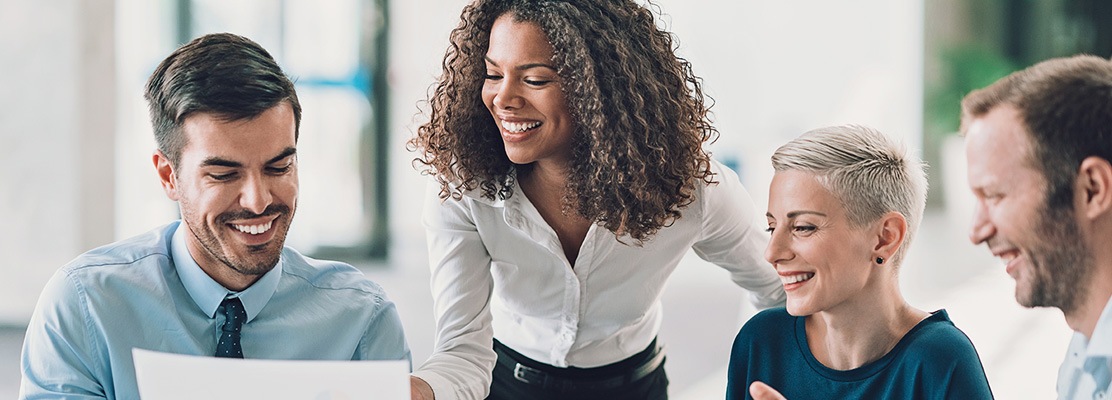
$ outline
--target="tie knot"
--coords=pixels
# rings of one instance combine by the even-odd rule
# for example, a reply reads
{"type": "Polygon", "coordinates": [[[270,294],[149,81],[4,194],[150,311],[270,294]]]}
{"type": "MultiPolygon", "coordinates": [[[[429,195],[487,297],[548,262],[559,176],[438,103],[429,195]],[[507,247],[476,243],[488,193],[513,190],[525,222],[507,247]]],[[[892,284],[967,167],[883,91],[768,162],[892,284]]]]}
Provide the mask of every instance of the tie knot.
{"type": "Polygon", "coordinates": [[[247,318],[243,305],[239,298],[225,298],[221,304],[225,318],[226,318],[225,323],[222,328],[223,331],[228,332],[234,332],[238,333],[240,328],[247,318]]]}
{"type": "Polygon", "coordinates": [[[225,318],[225,322],[221,327],[222,334],[218,341],[215,356],[220,357],[224,357],[243,358],[242,349],[240,342],[240,331],[243,324],[246,320],[247,316],[241,301],[237,298],[225,298],[221,304],[225,318]]]}

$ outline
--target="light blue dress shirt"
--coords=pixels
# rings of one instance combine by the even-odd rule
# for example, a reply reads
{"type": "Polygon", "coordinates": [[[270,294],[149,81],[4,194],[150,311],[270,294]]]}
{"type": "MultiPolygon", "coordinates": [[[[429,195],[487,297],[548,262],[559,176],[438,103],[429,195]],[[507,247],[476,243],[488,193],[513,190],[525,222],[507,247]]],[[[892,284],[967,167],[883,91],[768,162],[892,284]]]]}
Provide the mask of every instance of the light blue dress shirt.
{"type": "Polygon", "coordinates": [[[1059,400],[1093,400],[1112,399],[1112,298],[1106,304],[1089,339],[1081,332],[1075,332],[1068,348],[1067,356],[1060,367],[1057,388],[1059,400]]]}
{"type": "Polygon", "coordinates": [[[216,311],[226,296],[239,296],[249,317],[242,329],[242,346],[245,358],[307,360],[410,360],[410,353],[395,306],[381,288],[348,264],[311,259],[286,246],[276,267],[246,290],[232,293],[205,274],[188,253],[185,242],[186,229],[177,221],[148,233],[86,252],[58,271],[46,285],[29,324],[23,348],[20,398],[104,398],[139,399],[132,357],[132,348],[193,355],[214,355],[224,317],[216,311]]]}

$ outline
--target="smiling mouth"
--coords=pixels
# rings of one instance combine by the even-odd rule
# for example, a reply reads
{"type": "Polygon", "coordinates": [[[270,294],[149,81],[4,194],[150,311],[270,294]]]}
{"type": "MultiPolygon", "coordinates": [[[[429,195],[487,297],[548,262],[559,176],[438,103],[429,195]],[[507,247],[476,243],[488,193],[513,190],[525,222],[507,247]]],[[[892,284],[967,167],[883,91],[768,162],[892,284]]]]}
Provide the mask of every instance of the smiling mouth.
{"type": "Polygon", "coordinates": [[[993,253],[1003,263],[1006,273],[1018,280],[1018,270],[1020,262],[1018,261],[1021,256],[1021,252],[1018,250],[1013,249],[993,253]]]}
{"type": "Polygon", "coordinates": [[[538,121],[534,122],[511,122],[502,120],[501,123],[503,129],[510,133],[521,133],[538,127],[542,125],[542,122],[538,121]]]}
{"type": "Polygon", "coordinates": [[[787,285],[807,281],[814,277],[816,273],[802,273],[800,274],[795,274],[784,276],[780,276],[780,281],[781,279],[783,285],[787,285]]]}
{"type": "Polygon", "coordinates": [[[247,225],[231,224],[233,228],[241,232],[246,233],[252,235],[257,235],[265,233],[271,229],[275,220],[272,220],[264,224],[254,225],[247,225]]]}
{"type": "Polygon", "coordinates": [[[1014,261],[1020,257],[1021,253],[1018,249],[1012,248],[1002,250],[994,250],[990,249],[995,257],[1000,260],[1006,265],[1010,265],[1014,261]]]}

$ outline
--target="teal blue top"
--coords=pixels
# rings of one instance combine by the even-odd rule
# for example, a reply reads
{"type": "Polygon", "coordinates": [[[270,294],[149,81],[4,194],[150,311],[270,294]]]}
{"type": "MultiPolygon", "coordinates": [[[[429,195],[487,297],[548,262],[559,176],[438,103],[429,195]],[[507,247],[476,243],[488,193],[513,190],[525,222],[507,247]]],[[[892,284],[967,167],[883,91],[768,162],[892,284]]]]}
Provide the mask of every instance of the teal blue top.
{"type": "Polygon", "coordinates": [[[203,272],[189,254],[185,244],[186,229],[177,221],[150,232],[89,251],[60,269],[46,285],[28,327],[23,348],[20,398],[102,398],[139,399],[131,350],[136,348],[191,355],[213,356],[225,317],[216,311],[225,296],[239,296],[249,318],[242,328],[241,343],[245,358],[307,360],[410,360],[410,354],[396,308],[379,287],[351,265],[308,258],[286,246],[277,265],[250,287],[240,292],[230,292],[203,272]]]}
{"type": "Polygon", "coordinates": [[[889,353],[875,361],[851,370],[834,370],[819,363],[810,351],[805,332],[805,318],[792,316],[783,308],[774,308],[760,312],[745,324],[735,339],[729,365],[727,399],[751,399],[747,389],[753,381],[762,381],[779,391],[789,400],[823,399],[992,399],[990,388],[980,360],[973,345],[966,335],[953,325],[945,310],[937,311],[910,330],[889,353]]]}

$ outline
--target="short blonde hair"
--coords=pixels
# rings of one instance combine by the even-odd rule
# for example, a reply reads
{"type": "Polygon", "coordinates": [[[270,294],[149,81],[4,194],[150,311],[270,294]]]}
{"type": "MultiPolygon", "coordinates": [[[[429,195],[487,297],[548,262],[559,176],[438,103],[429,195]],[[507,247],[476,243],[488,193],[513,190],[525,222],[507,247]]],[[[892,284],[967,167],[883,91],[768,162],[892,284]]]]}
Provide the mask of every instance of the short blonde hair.
{"type": "Polygon", "coordinates": [[[893,265],[899,265],[921,221],[925,206],[927,186],[925,164],[919,159],[909,154],[900,142],[872,128],[858,125],[844,125],[814,129],[778,148],[770,159],[776,172],[796,170],[815,174],[821,184],[842,202],[851,224],[858,227],[874,222],[890,211],[895,211],[903,215],[908,224],[908,232],[900,248],[892,258],[893,265]]]}

